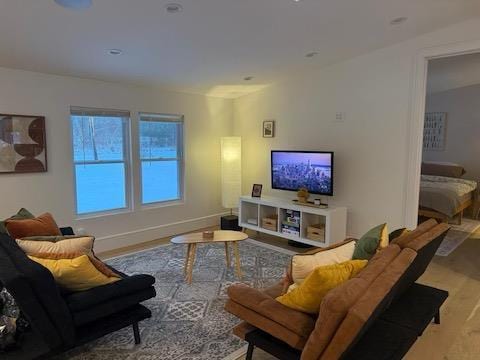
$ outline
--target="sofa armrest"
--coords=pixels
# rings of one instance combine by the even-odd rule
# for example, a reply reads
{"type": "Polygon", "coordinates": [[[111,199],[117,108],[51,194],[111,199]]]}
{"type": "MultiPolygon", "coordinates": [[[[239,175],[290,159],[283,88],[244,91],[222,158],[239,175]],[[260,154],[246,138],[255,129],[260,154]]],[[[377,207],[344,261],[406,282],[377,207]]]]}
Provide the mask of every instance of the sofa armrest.
{"type": "Polygon", "coordinates": [[[348,238],[343,241],[338,243],[337,243],[325,248],[316,248],[303,253],[297,254],[298,255],[313,255],[320,252],[325,252],[336,248],[344,245],[348,243],[353,241],[357,241],[357,239],[353,238],[348,238]]]}
{"type": "Polygon", "coordinates": [[[64,236],[75,235],[75,234],[72,227],[61,227],[60,230],[62,235],[64,236]]]}
{"type": "Polygon", "coordinates": [[[231,285],[227,291],[228,295],[231,300],[253,311],[261,316],[265,317],[286,328],[300,335],[308,336],[314,328],[316,319],[310,315],[297,311],[285,306],[268,295],[263,292],[245,285],[231,285]]]}

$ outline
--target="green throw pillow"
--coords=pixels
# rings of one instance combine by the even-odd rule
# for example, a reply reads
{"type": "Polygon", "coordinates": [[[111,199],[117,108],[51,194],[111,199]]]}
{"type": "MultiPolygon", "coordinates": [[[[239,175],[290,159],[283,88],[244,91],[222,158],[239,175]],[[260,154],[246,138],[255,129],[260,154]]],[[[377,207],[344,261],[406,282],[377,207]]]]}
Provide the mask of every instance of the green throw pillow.
{"type": "Polygon", "coordinates": [[[370,230],[359,239],[356,243],[353,255],[352,260],[369,260],[376,254],[377,250],[387,245],[388,243],[388,236],[386,223],[375,227],[370,230]]]}
{"type": "MultiPolygon", "coordinates": [[[[25,208],[21,208],[17,213],[9,218],[10,219],[17,220],[28,219],[32,219],[36,217],[26,209],[25,208]]],[[[7,234],[8,234],[8,232],[5,226],[5,222],[7,219],[3,221],[0,221],[0,233],[7,234]]]]}

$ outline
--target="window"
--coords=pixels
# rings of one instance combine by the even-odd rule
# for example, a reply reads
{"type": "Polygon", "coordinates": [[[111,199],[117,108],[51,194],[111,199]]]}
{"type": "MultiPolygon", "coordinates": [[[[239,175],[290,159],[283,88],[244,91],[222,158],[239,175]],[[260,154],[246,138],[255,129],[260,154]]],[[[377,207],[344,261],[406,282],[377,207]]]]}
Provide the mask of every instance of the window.
{"type": "Polygon", "coordinates": [[[129,168],[129,120],[130,116],[129,112],[76,108],[71,108],[71,118],[76,196],[76,211],[78,215],[128,208],[129,204],[128,188],[129,168]]]}
{"type": "Polygon", "coordinates": [[[172,201],[182,199],[183,195],[183,116],[149,114],[141,113],[140,117],[139,134],[142,187],[141,191],[142,197],[142,204],[150,204],[160,202],[172,201]]]}

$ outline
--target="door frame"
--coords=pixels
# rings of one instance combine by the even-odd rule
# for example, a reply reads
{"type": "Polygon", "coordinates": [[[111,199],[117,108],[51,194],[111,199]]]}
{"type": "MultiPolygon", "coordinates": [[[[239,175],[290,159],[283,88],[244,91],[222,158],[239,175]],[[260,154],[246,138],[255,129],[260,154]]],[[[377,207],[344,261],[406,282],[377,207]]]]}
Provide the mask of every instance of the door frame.
{"type": "Polygon", "coordinates": [[[405,197],[404,218],[405,226],[412,229],[417,226],[420,183],[422,155],[423,151],[423,132],[426,103],[426,98],[428,67],[428,61],[435,59],[470,54],[480,52],[480,40],[455,43],[423,49],[419,52],[415,58],[414,71],[414,80],[412,85],[411,114],[407,132],[408,137],[407,141],[408,157],[407,173],[405,197]]]}

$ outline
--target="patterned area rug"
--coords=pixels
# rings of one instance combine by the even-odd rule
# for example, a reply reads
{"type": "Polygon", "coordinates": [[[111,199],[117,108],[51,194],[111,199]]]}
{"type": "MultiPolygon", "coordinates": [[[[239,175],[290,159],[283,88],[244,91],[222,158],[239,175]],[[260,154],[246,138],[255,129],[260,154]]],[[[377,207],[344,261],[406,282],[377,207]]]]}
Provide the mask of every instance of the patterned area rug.
{"type": "MultiPolygon", "coordinates": [[[[126,274],[145,273],[155,276],[156,282],[157,297],[144,303],[153,313],[152,318],[140,323],[142,342],[138,347],[134,345],[132,328],[126,328],[61,356],[60,359],[139,360],[221,360],[235,353],[240,356],[245,343],[231,334],[231,330],[240,320],[223,310],[228,286],[237,282],[233,268],[226,269],[224,248],[223,244],[206,244],[198,246],[192,286],[184,283],[183,270],[184,260],[186,256],[186,246],[178,245],[167,245],[109,260],[109,264],[126,274]]],[[[282,277],[291,254],[288,250],[268,246],[252,240],[239,242],[244,283],[259,288],[266,287],[275,283],[282,277]]]]}
{"type": "Polygon", "coordinates": [[[436,255],[441,256],[448,256],[466,240],[473,233],[480,227],[480,221],[469,219],[464,218],[461,225],[452,225],[452,227],[447,234],[436,253],[436,255]]]}

